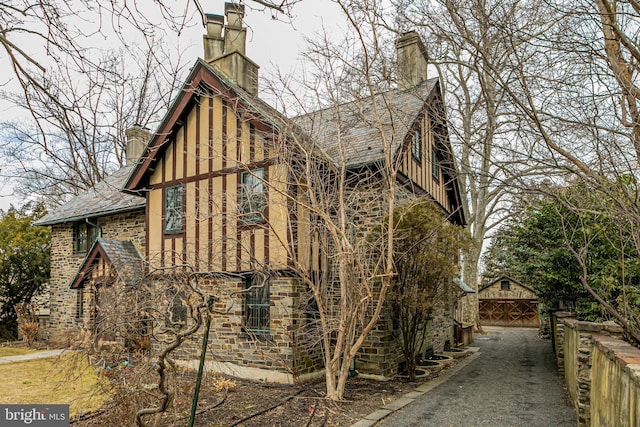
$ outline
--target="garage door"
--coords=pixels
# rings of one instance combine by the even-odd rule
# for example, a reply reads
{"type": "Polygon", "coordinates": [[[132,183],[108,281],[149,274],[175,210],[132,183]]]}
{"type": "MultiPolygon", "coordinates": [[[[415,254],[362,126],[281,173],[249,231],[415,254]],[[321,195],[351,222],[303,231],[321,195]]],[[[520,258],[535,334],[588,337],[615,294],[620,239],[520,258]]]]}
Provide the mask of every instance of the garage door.
{"type": "Polygon", "coordinates": [[[490,325],[499,326],[528,326],[539,327],[539,318],[537,304],[537,300],[509,299],[502,300],[492,299],[480,299],[479,304],[480,324],[490,326],[490,325]]]}

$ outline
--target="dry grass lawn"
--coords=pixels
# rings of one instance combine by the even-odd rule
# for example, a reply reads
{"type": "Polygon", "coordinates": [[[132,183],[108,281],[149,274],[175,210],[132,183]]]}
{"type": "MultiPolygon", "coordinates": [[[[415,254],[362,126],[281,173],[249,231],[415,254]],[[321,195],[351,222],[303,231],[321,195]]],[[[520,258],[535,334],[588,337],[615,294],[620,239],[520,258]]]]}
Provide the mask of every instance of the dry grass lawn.
{"type": "Polygon", "coordinates": [[[98,409],[108,397],[100,385],[105,385],[96,374],[93,368],[89,366],[83,358],[73,354],[66,354],[59,357],[55,357],[10,363],[0,364],[0,378],[2,378],[0,390],[0,402],[7,404],[70,404],[70,414],[74,415],[90,412],[98,409]]]}
{"type": "Polygon", "coordinates": [[[32,353],[36,351],[37,350],[25,348],[5,347],[0,347],[0,357],[4,357],[20,355],[32,353]]]}

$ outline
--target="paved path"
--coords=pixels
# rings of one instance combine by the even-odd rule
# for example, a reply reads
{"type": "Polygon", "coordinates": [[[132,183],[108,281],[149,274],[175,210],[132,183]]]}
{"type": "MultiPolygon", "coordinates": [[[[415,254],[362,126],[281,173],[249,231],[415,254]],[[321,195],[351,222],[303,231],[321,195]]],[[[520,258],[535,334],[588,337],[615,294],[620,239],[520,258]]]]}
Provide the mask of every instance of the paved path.
{"type": "Polygon", "coordinates": [[[5,363],[35,359],[41,358],[52,357],[57,356],[68,350],[49,350],[47,351],[43,351],[13,356],[0,357],[0,364],[5,363]]]}
{"type": "Polygon", "coordinates": [[[574,427],[576,423],[575,413],[569,402],[561,379],[558,375],[550,340],[539,339],[536,329],[484,328],[489,334],[476,336],[476,342],[472,345],[480,347],[478,357],[463,367],[447,381],[419,396],[410,404],[392,414],[376,425],[388,427],[415,427],[419,426],[440,427],[502,426],[543,427],[574,427]]]}

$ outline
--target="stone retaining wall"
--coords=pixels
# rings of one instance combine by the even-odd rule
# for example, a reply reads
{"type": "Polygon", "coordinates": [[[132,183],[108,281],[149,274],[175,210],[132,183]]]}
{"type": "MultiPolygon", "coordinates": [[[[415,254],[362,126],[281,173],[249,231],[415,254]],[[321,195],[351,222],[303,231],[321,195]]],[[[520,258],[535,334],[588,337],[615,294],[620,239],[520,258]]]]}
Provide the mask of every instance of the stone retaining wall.
{"type": "MultiPolygon", "coordinates": [[[[597,323],[576,320],[565,313],[557,313],[554,317],[554,342],[559,371],[563,372],[569,396],[576,409],[578,426],[634,426],[638,424],[621,424],[615,419],[609,418],[620,412],[622,407],[629,408],[629,398],[621,396],[640,395],[640,388],[636,386],[629,388],[630,380],[620,373],[629,372],[628,362],[640,363],[640,351],[621,340],[623,330],[613,322],[597,323]],[[612,407],[611,392],[617,395],[616,399],[622,399],[612,407]],[[626,367],[620,368],[623,361],[626,367]],[[635,356],[631,357],[632,352],[635,356]]],[[[634,409],[627,409],[626,412],[633,412],[633,416],[620,415],[624,418],[633,419],[640,414],[640,407],[636,401],[634,409]]]]}
{"type": "Polygon", "coordinates": [[[638,426],[640,422],[640,350],[623,341],[604,336],[593,336],[594,347],[592,356],[593,362],[591,380],[591,426],[614,426],[627,427],[638,426]]]}

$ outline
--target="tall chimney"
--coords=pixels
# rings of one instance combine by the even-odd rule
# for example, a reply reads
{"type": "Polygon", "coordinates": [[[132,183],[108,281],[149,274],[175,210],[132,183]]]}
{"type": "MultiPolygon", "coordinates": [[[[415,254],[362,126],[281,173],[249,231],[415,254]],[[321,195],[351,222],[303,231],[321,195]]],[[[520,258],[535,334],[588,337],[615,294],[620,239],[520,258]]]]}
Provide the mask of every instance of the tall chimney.
{"type": "Polygon", "coordinates": [[[239,86],[251,94],[256,95],[258,91],[258,74],[259,66],[246,57],[246,28],[243,27],[244,5],[226,2],[225,7],[225,17],[218,15],[206,15],[207,33],[203,38],[204,44],[204,56],[206,61],[223,72],[239,86]],[[224,35],[221,33],[224,25],[224,35]]]}
{"type": "Polygon", "coordinates": [[[148,129],[144,128],[137,124],[135,124],[125,131],[127,142],[125,149],[126,161],[126,166],[135,164],[143,153],[147,144],[152,136],[148,129]]]}
{"type": "Polygon", "coordinates": [[[229,3],[225,3],[225,12],[227,23],[225,27],[225,37],[224,41],[225,49],[225,53],[230,53],[235,51],[244,55],[246,54],[246,28],[243,28],[244,5],[229,3]]]}
{"type": "Polygon", "coordinates": [[[221,56],[224,54],[224,40],[222,36],[222,30],[224,23],[224,16],[211,14],[206,14],[206,24],[207,34],[203,36],[204,50],[204,59],[207,61],[212,60],[221,56]]]}
{"type": "Polygon", "coordinates": [[[419,36],[414,30],[401,35],[396,41],[397,59],[397,81],[398,90],[404,91],[413,89],[428,78],[427,71],[428,57],[426,48],[419,36]]]}

